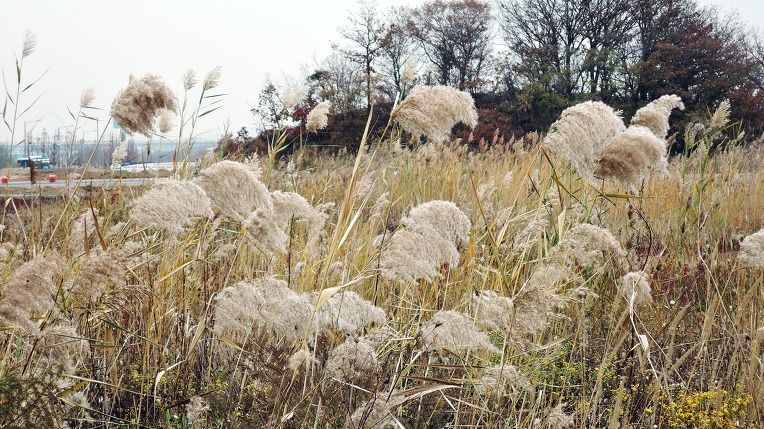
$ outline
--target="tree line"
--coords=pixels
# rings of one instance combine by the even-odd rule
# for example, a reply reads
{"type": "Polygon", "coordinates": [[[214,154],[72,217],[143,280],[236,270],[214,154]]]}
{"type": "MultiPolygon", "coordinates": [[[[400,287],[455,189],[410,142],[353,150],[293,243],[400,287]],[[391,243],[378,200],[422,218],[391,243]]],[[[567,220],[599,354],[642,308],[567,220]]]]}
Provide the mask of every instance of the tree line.
{"type": "MultiPolygon", "coordinates": [[[[293,110],[285,111],[279,97],[285,83],[267,82],[252,113],[261,125],[258,131],[261,140],[289,114],[294,138],[302,131],[299,124],[318,101],[329,100],[332,106],[328,128],[308,138],[317,144],[348,145],[358,142],[372,104],[375,124],[382,128],[396,99],[401,99],[415,84],[450,85],[473,94],[481,121],[471,134],[474,143],[498,134],[517,137],[529,132],[545,132],[564,109],[585,100],[599,100],[621,110],[627,121],[637,109],[667,93],[681,96],[687,109],[674,120],[673,133],[682,130],[687,123],[702,120],[724,100],[730,100],[732,121],[753,140],[764,133],[764,44],[756,29],[743,25],[739,17],[721,14],[717,9],[700,6],[696,0],[499,0],[490,3],[478,0],[431,0],[417,6],[380,9],[374,0],[361,0],[339,32],[341,40],[333,44],[333,53],[310,67],[300,83],[310,86],[309,97],[293,110]]],[[[258,138],[242,128],[236,139],[242,147],[257,145],[258,138]]],[[[462,130],[460,136],[466,138],[470,131],[462,130]]]]}

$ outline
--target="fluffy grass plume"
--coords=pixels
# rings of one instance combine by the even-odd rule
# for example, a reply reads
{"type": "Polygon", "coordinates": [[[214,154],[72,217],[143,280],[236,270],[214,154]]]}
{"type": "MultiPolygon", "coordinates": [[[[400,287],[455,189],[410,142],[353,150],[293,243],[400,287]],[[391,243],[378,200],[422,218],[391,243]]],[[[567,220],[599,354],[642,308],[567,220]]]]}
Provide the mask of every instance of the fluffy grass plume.
{"type": "Polygon", "coordinates": [[[380,263],[381,273],[384,277],[403,282],[412,282],[422,278],[430,281],[439,276],[439,270],[443,264],[458,266],[460,255],[456,245],[468,242],[471,223],[464,213],[453,202],[436,200],[414,207],[407,216],[400,220],[404,228],[397,230],[383,249],[380,263]]]}
{"type": "Polygon", "coordinates": [[[329,101],[323,101],[317,105],[311,110],[307,116],[306,121],[306,127],[308,131],[312,131],[314,132],[318,130],[326,127],[328,123],[328,117],[330,106],[331,105],[329,101]]]}
{"type": "Polygon", "coordinates": [[[684,105],[678,95],[664,95],[638,110],[632,118],[630,123],[632,126],[637,125],[643,126],[647,128],[660,139],[665,139],[669,129],[669,117],[673,109],[678,108],[684,111],[684,105]]]}
{"type": "Polygon", "coordinates": [[[618,280],[618,287],[620,292],[630,305],[637,306],[643,303],[652,303],[651,288],[646,273],[639,271],[634,272],[630,272],[626,274],[618,280]]]}
{"type": "Polygon", "coordinates": [[[549,132],[543,142],[543,147],[570,160],[574,168],[585,178],[591,179],[597,166],[599,159],[615,138],[626,130],[621,114],[602,102],[587,101],[565,109],[558,120],[551,127],[549,132]]]}
{"type": "Polygon", "coordinates": [[[434,86],[416,85],[409,94],[395,109],[392,114],[392,120],[396,122],[405,130],[413,135],[415,139],[423,135],[436,142],[443,142],[449,139],[453,126],[460,122],[474,128],[477,124],[478,116],[472,95],[447,86],[434,86]]]}
{"type": "Polygon", "coordinates": [[[737,256],[738,264],[745,267],[750,267],[757,268],[764,267],[764,228],[754,233],[745,237],[740,244],[740,250],[737,256]]]}
{"type": "Polygon", "coordinates": [[[112,104],[110,114],[120,127],[129,133],[140,133],[149,137],[155,132],[156,126],[155,122],[160,116],[163,108],[176,112],[178,108],[174,93],[159,76],[148,74],[139,79],[130,76],[128,86],[117,95],[112,104]]]}
{"type": "Polygon", "coordinates": [[[477,329],[474,325],[473,320],[463,313],[453,310],[445,310],[435,313],[431,319],[422,326],[420,333],[423,351],[440,351],[449,350],[455,353],[468,350],[482,350],[498,354],[498,349],[492,344],[487,334],[477,329]]]}
{"type": "Polygon", "coordinates": [[[261,182],[253,170],[243,163],[225,160],[202,170],[194,181],[204,190],[210,198],[214,206],[220,209],[221,213],[234,219],[241,221],[249,218],[251,214],[257,210],[261,211],[265,217],[273,216],[274,210],[272,198],[266,186],[261,182]]]}
{"type": "Polygon", "coordinates": [[[191,181],[181,181],[173,179],[167,179],[158,182],[147,192],[135,200],[130,215],[131,220],[144,227],[151,227],[176,232],[180,231],[196,218],[203,217],[211,218],[213,214],[211,207],[211,200],[201,187],[191,181]]]}
{"type": "Polygon", "coordinates": [[[303,294],[298,294],[288,288],[286,282],[270,277],[265,277],[249,282],[240,282],[223,289],[217,298],[215,310],[215,323],[214,328],[217,333],[238,341],[244,340],[250,336],[253,328],[270,329],[277,337],[293,341],[305,334],[313,307],[307,295],[303,294]]]}
{"type": "Polygon", "coordinates": [[[634,193],[638,192],[643,181],[656,174],[668,175],[667,145],[665,141],[658,137],[648,128],[641,126],[630,126],[627,131],[618,136],[603,154],[594,173],[595,176],[616,183],[621,183],[634,193]]]}

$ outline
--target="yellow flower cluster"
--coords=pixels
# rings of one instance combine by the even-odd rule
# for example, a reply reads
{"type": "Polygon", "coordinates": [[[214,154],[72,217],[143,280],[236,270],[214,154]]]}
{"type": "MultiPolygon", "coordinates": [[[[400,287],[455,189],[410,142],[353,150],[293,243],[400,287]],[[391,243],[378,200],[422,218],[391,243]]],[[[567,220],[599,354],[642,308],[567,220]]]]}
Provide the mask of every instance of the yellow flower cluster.
{"type": "Polygon", "coordinates": [[[751,395],[740,392],[731,393],[722,389],[712,389],[704,392],[683,393],[673,397],[667,397],[661,396],[663,421],[661,427],[681,429],[700,428],[712,428],[716,429],[729,428],[749,428],[754,426],[749,422],[746,410],[752,399],[751,395]]]}

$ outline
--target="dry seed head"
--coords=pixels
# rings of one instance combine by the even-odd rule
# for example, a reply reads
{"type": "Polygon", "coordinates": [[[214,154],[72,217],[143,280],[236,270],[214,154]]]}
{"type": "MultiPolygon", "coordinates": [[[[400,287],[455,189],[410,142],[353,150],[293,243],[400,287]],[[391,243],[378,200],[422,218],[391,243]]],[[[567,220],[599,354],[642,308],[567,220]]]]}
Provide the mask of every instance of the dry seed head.
{"type": "Polygon", "coordinates": [[[626,128],[619,112],[601,102],[588,101],[565,109],[558,120],[550,127],[550,131],[544,139],[543,146],[553,152],[570,160],[574,168],[586,179],[590,180],[600,158],[615,137],[624,132],[626,128]]]}
{"type": "Polygon", "coordinates": [[[85,256],[79,263],[75,272],[70,289],[73,298],[80,302],[85,303],[92,300],[97,300],[103,293],[109,289],[115,288],[125,284],[126,280],[126,267],[122,255],[110,250],[95,256],[85,256]]]}
{"type": "Polygon", "coordinates": [[[306,121],[306,126],[307,130],[315,132],[326,127],[328,123],[328,117],[330,106],[331,105],[329,101],[323,101],[317,105],[311,110],[307,116],[306,121]]]}
{"type": "Polygon", "coordinates": [[[504,396],[517,390],[518,387],[528,387],[528,383],[523,381],[519,370],[513,365],[506,364],[504,365],[498,365],[487,368],[482,376],[478,379],[475,387],[477,391],[484,395],[490,391],[500,396],[504,396]]]}
{"type": "Polygon", "coordinates": [[[155,131],[155,120],[160,113],[160,109],[168,109],[172,111],[177,111],[175,95],[159,76],[148,74],[140,79],[136,79],[131,76],[128,86],[119,93],[113,101],[110,114],[120,127],[129,133],[140,133],[148,137],[155,131]]]}
{"type": "Polygon", "coordinates": [[[569,415],[564,412],[564,408],[567,404],[563,402],[559,404],[551,410],[547,416],[546,423],[547,428],[552,429],[563,429],[574,425],[575,421],[573,415],[569,415]]]}
{"type": "Polygon", "coordinates": [[[674,107],[684,111],[684,105],[678,95],[665,95],[653,101],[637,111],[630,121],[630,126],[639,125],[647,128],[660,139],[665,139],[669,129],[669,118],[674,107]]]}
{"type": "Polygon", "coordinates": [[[403,395],[398,395],[385,392],[376,392],[369,400],[361,404],[352,414],[348,423],[348,427],[362,429],[396,429],[401,427],[391,413],[406,401],[407,396],[403,395]]]}
{"type": "Polygon", "coordinates": [[[123,140],[118,146],[115,150],[112,155],[112,167],[121,167],[121,165],[124,161],[127,154],[128,144],[127,140],[123,140]]]}
{"type": "Polygon", "coordinates": [[[630,272],[626,274],[618,280],[618,286],[619,290],[626,300],[630,305],[637,306],[645,302],[652,303],[651,290],[646,273],[642,271],[638,271],[634,272],[630,272]]]}
{"type": "Polygon", "coordinates": [[[211,207],[211,201],[203,189],[193,182],[189,181],[179,181],[172,178],[156,182],[150,190],[134,201],[130,215],[130,219],[142,227],[151,227],[174,232],[179,232],[196,218],[201,217],[211,218],[213,214],[211,207]]]}
{"type": "Polygon", "coordinates": [[[446,349],[456,353],[465,350],[484,350],[494,353],[499,353],[498,349],[491,343],[487,334],[475,328],[472,320],[466,315],[454,310],[438,311],[432,318],[421,327],[420,332],[423,350],[428,351],[440,351],[446,349]]]}
{"type": "Polygon", "coordinates": [[[161,133],[168,133],[174,126],[175,113],[171,110],[162,108],[164,109],[159,109],[159,115],[158,113],[159,119],[158,128],[161,133]]]}
{"type": "Polygon", "coordinates": [[[419,67],[416,61],[411,57],[406,60],[401,70],[401,74],[400,78],[402,86],[412,82],[416,79],[419,67]]]}
{"type": "Polygon", "coordinates": [[[637,193],[643,181],[655,174],[668,175],[668,166],[666,142],[657,136],[647,128],[643,126],[631,125],[627,131],[618,136],[603,154],[594,173],[595,176],[613,182],[619,182],[623,184],[633,193],[637,193]]]}
{"type": "Polygon", "coordinates": [[[554,310],[564,304],[565,298],[557,292],[562,284],[569,281],[580,282],[581,280],[568,267],[557,265],[543,265],[535,269],[531,276],[513,300],[515,311],[515,318],[512,328],[519,335],[535,335],[547,327],[549,318],[554,315],[554,310]]]}
{"type": "Polygon", "coordinates": [[[205,190],[215,207],[219,208],[223,214],[239,221],[247,219],[254,211],[258,210],[268,217],[274,215],[274,208],[271,194],[252,169],[243,163],[226,160],[217,163],[201,171],[194,182],[205,190]]]}
{"type": "Polygon", "coordinates": [[[730,111],[730,101],[726,99],[721,102],[718,108],[717,108],[712,116],[709,127],[710,131],[709,131],[712,135],[720,130],[726,126],[729,121],[730,111]]]}
{"type": "Polygon", "coordinates": [[[199,396],[193,396],[189,401],[189,402],[186,406],[186,416],[190,429],[206,427],[204,416],[205,412],[209,411],[210,407],[205,402],[203,398],[199,396]]]}
{"type": "Polygon", "coordinates": [[[219,333],[235,340],[240,340],[249,336],[253,327],[267,328],[272,330],[278,338],[282,338],[291,341],[301,337],[305,334],[313,307],[308,296],[304,294],[299,295],[290,289],[285,282],[271,277],[267,277],[248,282],[241,282],[223,289],[217,299],[215,313],[215,322],[214,329],[219,333]]]}
{"type": "Polygon", "coordinates": [[[550,259],[553,263],[566,266],[572,266],[574,261],[582,266],[595,266],[601,263],[604,258],[612,257],[617,263],[621,263],[627,255],[622,248],[621,244],[607,228],[600,227],[586,223],[582,223],[575,226],[569,230],[555,247],[550,250],[550,259]]]}
{"type": "Polygon", "coordinates": [[[764,229],[762,229],[757,232],[745,237],[740,244],[740,250],[737,256],[738,263],[742,266],[756,268],[764,267],[764,229]]]}
{"type": "Polygon", "coordinates": [[[30,316],[43,316],[52,311],[55,315],[57,307],[54,301],[54,295],[57,289],[57,282],[69,273],[69,268],[65,259],[56,252],[47,252],[17,268],[10,279],[3,287],[2,301],[0,301],[0,325],[5,326],[20,326],[23,332],[28,334],[39,333],[39,321],[30,316]]]}
{"type": "Polygon", "coordinates": [[[195,87],[198,82],[196,77],[196,73],[194,70],[190,69],[184,73],[183,78],[183,82],[184,88],[185,90],[189,90],[195,87]]]}
{"type": "Polygon", "coordinates": [[[82,91],[80,107],[90,107],[92,103],[95,98],[95,93],[93,88],[89,87],[82,91]]]}
{"type": "Polygon", "coordinates": [[[511,327],[514,313],[514,306],[511,298],[501,296],[494,291],[484,291],[479,295],[473,296],[471,304],[475,315],[475,323],[484,330],[492,332],[509,332],[511,327]]]}
{"type": "Polygon", "coordinates": [[[243,226],[250,236],[260,244],[259,249],[267,253],[286,253],[286,249],[288,238],[286,234],[277,222],[277,217],[269,215],[260,210],[255,210],[242,222],[243,226]]]}
{"type": "Polygon", "coordinates": [[[366,377],[371,373],[378,371],[381,365],[373,346],[373,343],[367,339],[362,337],[357,339],[349,338],[343,343],[334,348],[330,358],[326,365],[326,370],[328,375],[342,381],[349,381],[357,379],[360,377],[366,377]]]}
{"type": "Polygon", "coordinates": [[[478,117],[473,98],[470,94],[445,86],[434,86],[416,85],[409,94],[396,108],[392,114],[392,120],[396,122],[404,129],[416,138],[423,134],[436,142],[442,142],[449,139],[453,126],[460,122],[474,129],[478,122],[478,117]]]}
{"type": "Polygon", "coordinates": [[[302,348],[290,356],[287,367],[294,372],[298,371],[303,366],[307,369],[318,363],[318,362],[310,351],[305,348],[302,348]]]}
{"type": "Polygon", "coordinates": [[[440,275],[439,270],[444,263],[453,266],[458,265],[460,255],[454,244],[439,237],[426,236],[406,230],[397,230],[389,240],[387,246],[383,249],[380,262],[381,276],[393,280],[412,283],[419,279],[424,279],[431,282],[440,275]]]}
{"type": "Polygon", "coordinates": [[[302,103],[307,97],[310,90],[310,86],[304,85],[296,88],[292,87],[286,88],[282,96],[283,106],[285,109],[289,110],[298,105],[302,103]]]}
{"type": "Polygon", "coordinates": [[[38,39],[36,34],[29,29],[27,29],[25,35],[22,51],[22,59],[34,53],[38,43],[38,39]]]}
{"type": "Polygon", "coordinates": [[[423,203],[415,207],[410,211],[409,215],[401,219],[401,224],[405,226],[410,231],[418,233],[426,237],[436,237],[453,243],[458,245],[468,243],[471,226],[471,222],[467,217],[453,202],[438,200],[423,203]]]}
{"type": "Polygon", "coordinates": [[[210,70],[207,74],[203,83],[203,90],[207,91],[214,88],[218,86],[222,72],[222,66],[217,66],[210,70]]]}
{"type": "Polygon", "coordinates": [[[274,210],[274,213],[278,215],[279,226],[282,230],[287,227],[293,216],[298,219],[311,219],[319,214],[304,197],[296,193],[277,190],[271,193],[274,210]]]}
{"type": "MultiPolygon", "coordinates": [[[[383,325],[386,320],[386,315],[383,309],[375,306],[353,291],[346,291],[334,295],[316,310],[314,328],[326,332],[342,333],[353,336],[359,336],[367,326],[374,324],[383,325]]],[[[313,292],[310,298],[314,304],[318,297],[318,292],[313,292]]]]}

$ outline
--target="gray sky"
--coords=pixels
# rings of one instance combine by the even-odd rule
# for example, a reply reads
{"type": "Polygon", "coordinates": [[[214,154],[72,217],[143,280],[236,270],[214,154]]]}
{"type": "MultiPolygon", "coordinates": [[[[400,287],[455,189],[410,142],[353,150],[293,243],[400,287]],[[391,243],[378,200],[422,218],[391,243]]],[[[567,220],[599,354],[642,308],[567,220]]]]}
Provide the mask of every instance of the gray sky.
{"type": "MultiPolygon", "coordinates": [[[[102,129],[114,96],[126,85],[130,74],[138,76],[150,73],[162,76],[178,96],[182,95],[182,76],[187,69],[195,69],[200,79],[217,64],[223,67],[219,91],[226,94],[223,108],[201,119],[198,130],[221,135],[225,121],[230,120],[230,129],[235,132],[243,126],[254,127],[253,118],[248,110],[255,105],[267,74],[278,81],[284,74],[300,79],[302,66],[311,67],[331,53],[330,41],[342,41],[336,30],[347,23],[347,17],[356,7],[356,0],[287,0],[268,2],[261,0],[240,1],[228,0],[142,0],[120,1],[74,0],[0,0],[3,18],[0,22],[0,61],[6,81],[12,86],[15,81],[15,52],[19,57],[26,28],[36,33],[39,41],[36,51],[23,62],[22,86],[47,70],[47,74],[21,98],[23,108],[40,95],[39,101],[17,121],[17,136],[23,135],[24,122],[41,119],[40,124],[26,123],[28,129],[35,125],[36,135],[44,126],[51,135],[57,127],[71,126],[72,122],[66,108],[77,109],[82,91],[91,86],[97,95],[93,106],[103,109],[95,113],[102,129]]],[[[726,14],[738,10],[740,17],[754,26],[764,27],[764,9],[759,0],[699,0],[704,5],[718,4],[726,14]]],[[[386,10],[393,5],[422,3],[422,0],[378,0],[380,10],[386,10]]],[[[88,122],[82,129],[88,141],[95,137],[96,125],[88,122]]],[[[0,141],[10,140],[10,134],[3,125],[0,141]]]]}

